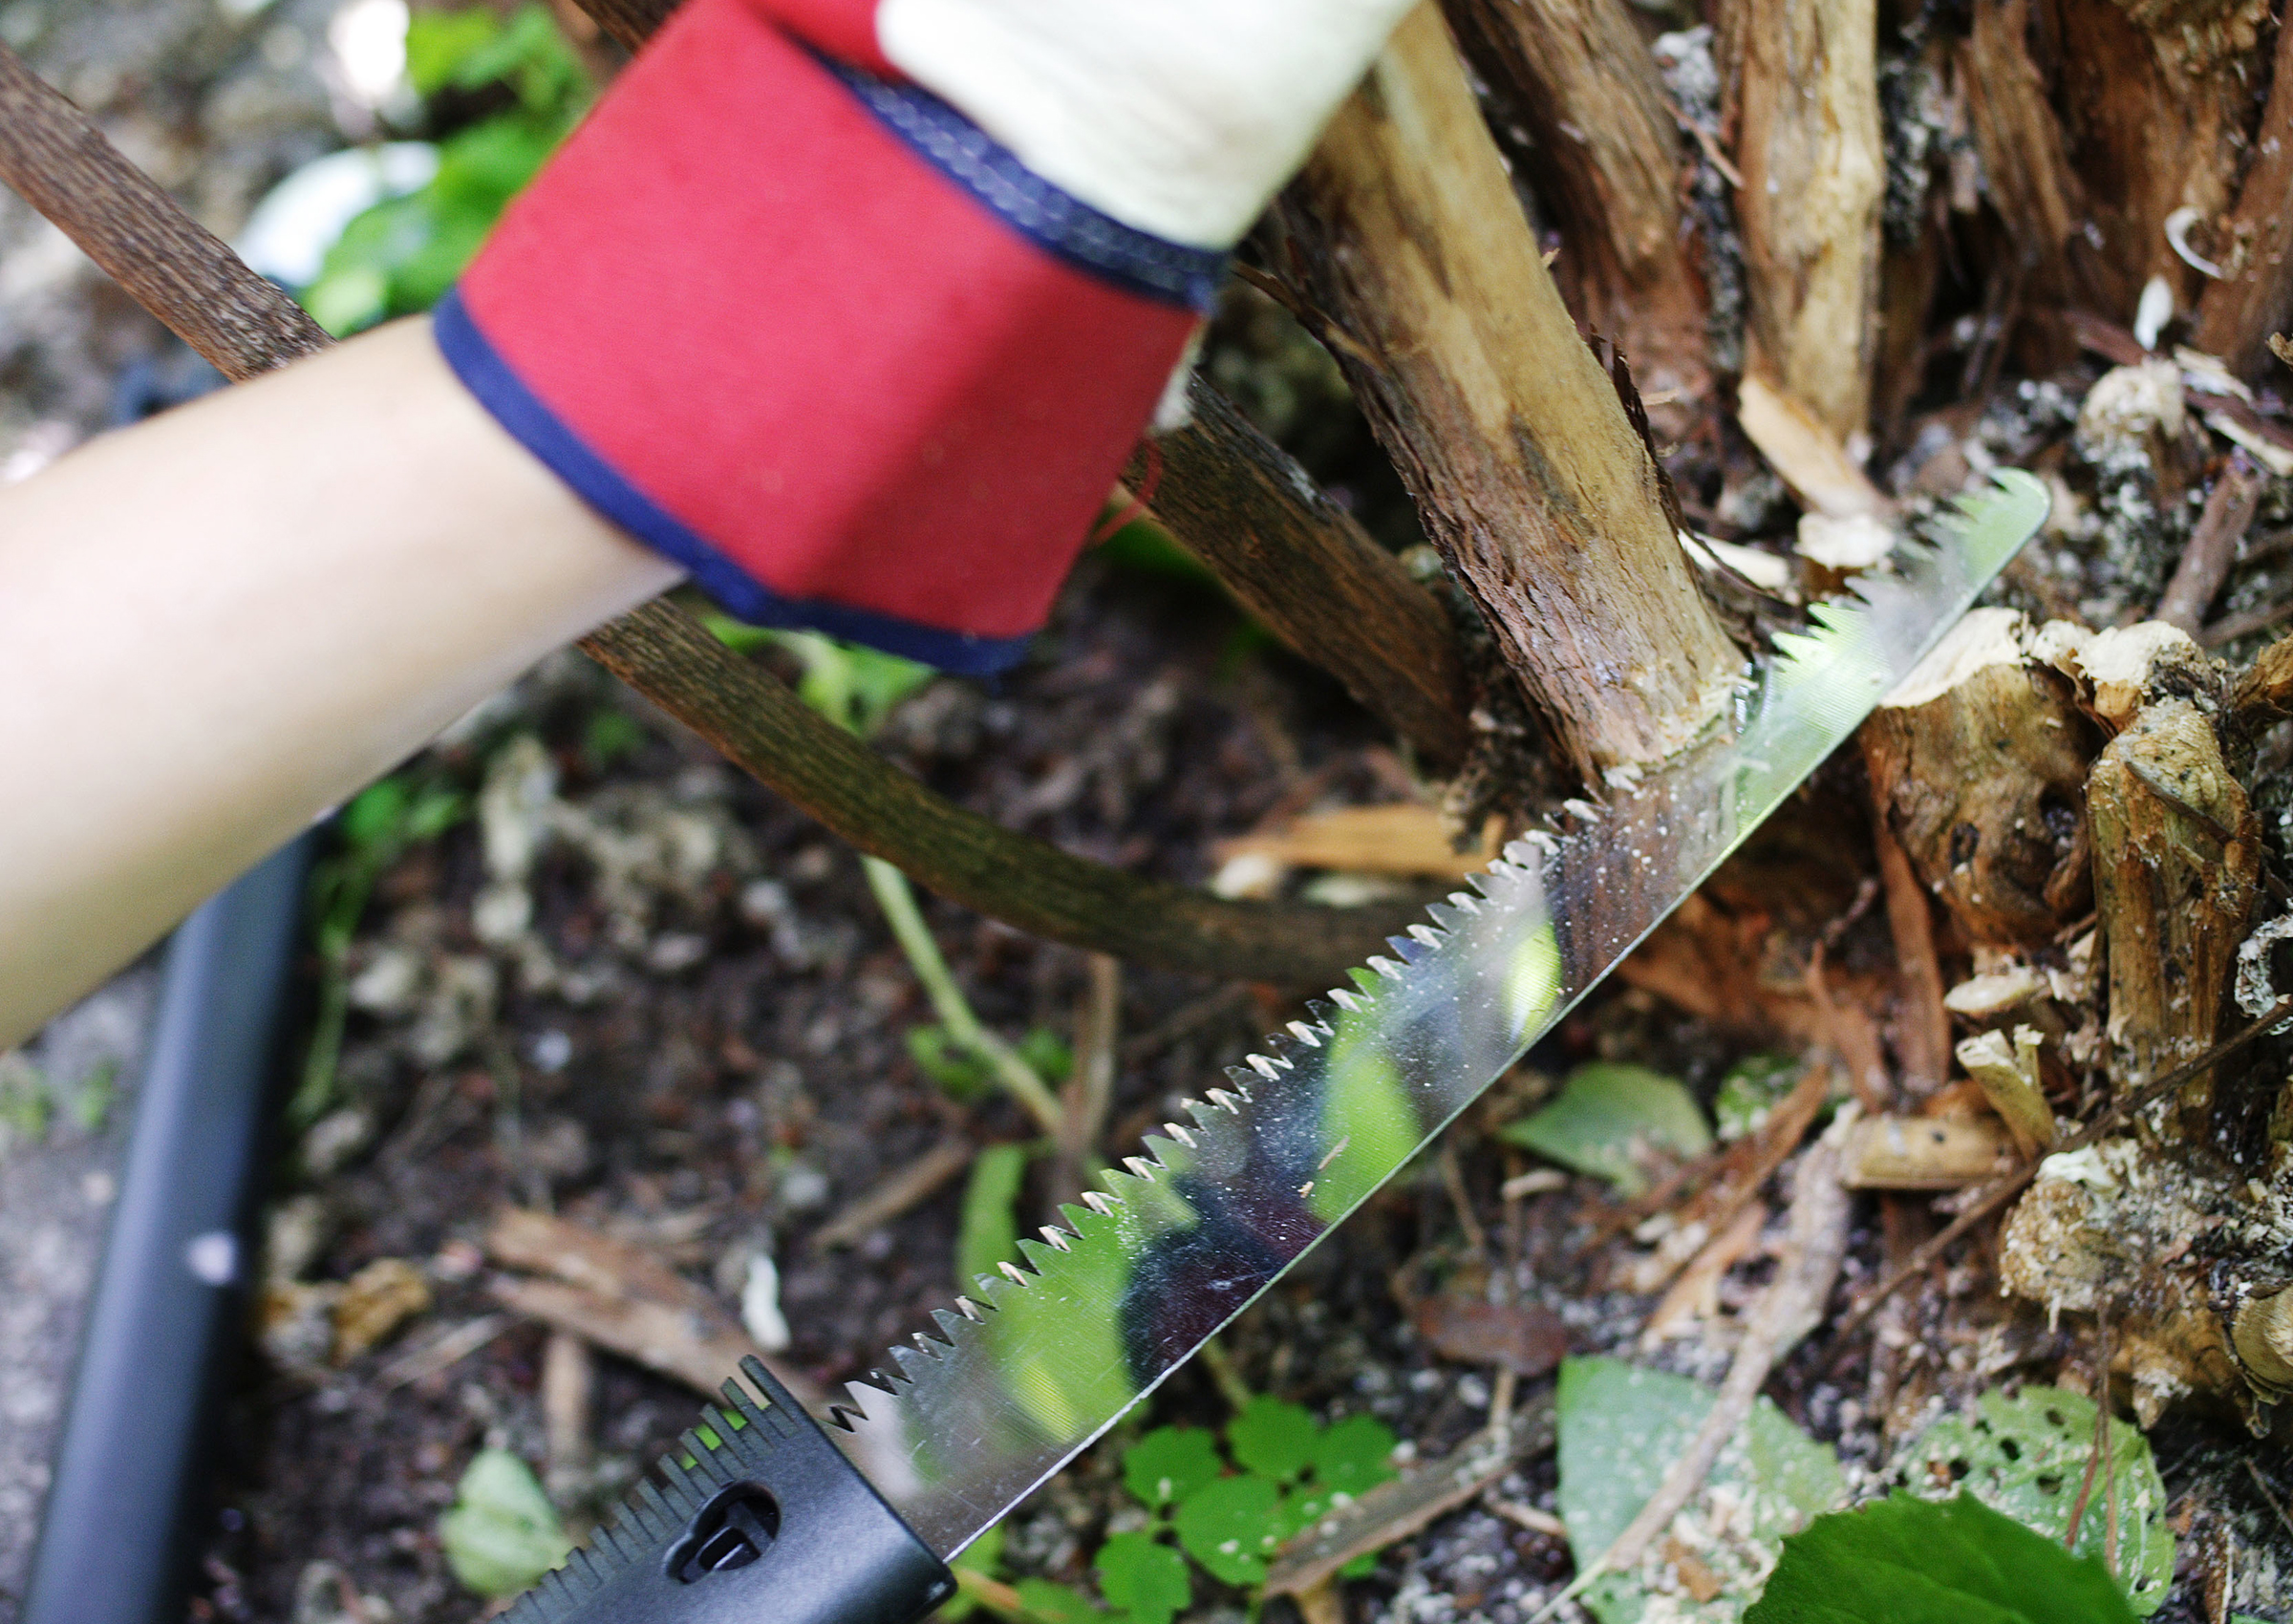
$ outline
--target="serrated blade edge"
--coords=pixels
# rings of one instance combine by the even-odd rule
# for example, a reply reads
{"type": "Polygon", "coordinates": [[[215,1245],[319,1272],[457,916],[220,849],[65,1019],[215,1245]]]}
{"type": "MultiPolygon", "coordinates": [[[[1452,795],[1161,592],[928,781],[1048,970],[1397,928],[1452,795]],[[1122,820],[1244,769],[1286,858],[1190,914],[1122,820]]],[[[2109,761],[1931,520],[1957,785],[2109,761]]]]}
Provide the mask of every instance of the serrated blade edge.
{"type": "Polygon", "coordinates": [[[1576,802],[1563,824],[1513,842],[1496,865],[1309,1013],[1106,1180],[1085,1206],[1066,1207],[1064,1245],[1021,1242],[1022,1266],[983,1281],[966,1316],[940,1316],[940,1341],[894,1349],[882,1386],[854,1385],[840,1444],[928,1546],[952,1557],[1146,1396],[1440,1131],[1683,900],[1919,661],[2045,519],[2048,493],[2027,473],[2003,471],[1994,489],[1962,504],[1940,545],[1899,544],[1894,570],[1858,580],[1850,597],[1818,607],[1806,632],[1779,637],[1775,661],[1725,727],[1596,807],[1576,802]]]}

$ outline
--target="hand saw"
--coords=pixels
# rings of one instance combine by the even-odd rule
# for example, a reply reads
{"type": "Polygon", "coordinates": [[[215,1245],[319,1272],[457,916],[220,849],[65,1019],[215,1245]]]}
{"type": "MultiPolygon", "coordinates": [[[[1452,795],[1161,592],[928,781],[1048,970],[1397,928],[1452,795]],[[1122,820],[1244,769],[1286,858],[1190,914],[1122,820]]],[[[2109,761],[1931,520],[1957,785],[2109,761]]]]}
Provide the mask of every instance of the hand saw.
{"type": "Polygon", "coordinates": [[[1556,823],[1512,842],[1495,865],[1297,1020],[1090,1191],[958,1306],[820,1425],[754,1360],[659,1467],[611,1523],[516,1605],[514,1624],[905,1624],[954,1592],[949,1560],[1133,1407],[1454,1119],[1715,869],[1923,657],[2046,518],[2049,496],[2037,478],[2008,470],[1946,522],[1939,543],[1899,543],[1890,568],[1858,578],[1849,598],[1814,607],[1806,632],[1779,634],[1774,654],[1704,739],[1595,803],[1570,801],[1556,823]]]}

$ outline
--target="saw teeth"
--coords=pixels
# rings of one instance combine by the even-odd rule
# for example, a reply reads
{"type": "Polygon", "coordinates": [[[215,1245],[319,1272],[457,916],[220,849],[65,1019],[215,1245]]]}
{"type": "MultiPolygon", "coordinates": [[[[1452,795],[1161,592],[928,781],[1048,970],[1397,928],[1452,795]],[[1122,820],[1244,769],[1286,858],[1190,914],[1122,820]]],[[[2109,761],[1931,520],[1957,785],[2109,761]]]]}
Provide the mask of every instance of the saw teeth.
{"type": "Polygon", "coordinates": [[[1060,1251],[1064,1252],[1072,1251],[1071,1240],[1058,1226],[1044,1225],[1039,1231],[1045,1242],[1060,1251]]]}
{"type": "MultiPolygon", "coordinates": [[[[846,1450],[860,1460],[872,1443],[922,1462],[922,1448],[971,1451],[984,1435],[973,1423],[1008,1400],[1019,1401],[1027,1426],[1051,1425],[1037,1400],[1068,1397],[1035,1365],[1017,1366],[1009,1338],[977,1329],[989,1314],[1013,1306],[1001,1293],[1037,1290],[1036,1302],[1102,1304],[1119,1279],[1128,1290],[1130,1251],[1207,1212],[1193,1180],[1214,1194],[1221,1179],[1246,1179],[1322,1151],[1323,1123],[1285,1114],[1255,1121],[1269,1106],[1286,1114],[1301,1106],[1297,1078],[1328,1058],[1309,1058],[1305,1050],[1333,1047],[1340,1019],[1414,1055],[1417,1032],[1402,1024],[1430,1011],[1458,973],[1482,977],[1468,988],[1493,987],[1486,963],[1444,964],[1463,919],[1494,913],[1472,929],[1508,951],[1503,973],[1528,981],[1532,1013],[1503,1015],[1503,1024],[1481,1029],[1525,1042],[1550,1024],[1582,990],[1581,972],[1608,962],[1609,949],[1559,937],[1566,969],[1546,970],[1522,955],[1522,947],[1553,946],[1552,921],[1516,912],[1559,879],[1592,887],[1596,868],[1630,876],[1638,892],[1645,850],[1627,857],[1618,845],[1622,829],[1670,830],[1701,854],[1724,845],[1757,803],[1742,801],[1738,774],[1752,759],[1809,736],[1832,737],[1830,717],[1863,702],[1861,692],[1833,695],[1840,675],[1908,668],[1914,639],[1934,636],[2004,556],[2004,546],[2046,511],[2044,488],[2025,476],[2004,515],[1982,508],[1978,542],[1961,555],[1900,552],[1903,577],[1862,584],[1861,594],[1885,606],[1875,622],[1852,604],[1813,617],[1816,628],[1845,626],[1854,642],[1844,661],[1818,637],[1781,641],[1742,726],[1767,729],[1723,761],[1725,795],[1706,779],[1655,775],[1606,810],[1582,798],[1563,808],[1576,826],[1532,828],[1509,843],[1501,859],[1428,914],[1429,925],[1408,931],[1404,957],[1436,957],[1409,968],[1385,955],[1359,971],[1269,1045],[1183,1110],[1192,1126],[1169,1125],[1149,1145],[1167,1147],[1168,1165],[1132,1155],[1078,1198],[1090,1220],[1061,1210],[1068,1229],[1019,1244],[1034,1275],[1007,1263],[940,1325],[954,1337],[954,1353],[915,1350],[849,1390],[861,1438],[846,1450]],[[1887,613],[1906,603],[1910,615],[1890,623],[1887,613]],[[1131,1191],[1131,1178],[1168,1187],[1131,1191]],[[1393,1035],[1377,1029],[1390,1015],[1393,1035]]],[[[1110,1422],[1096,1407],[981,1467],[950,1465],[950,1488],[911,1484],[911,1501],[884,1485],[897,1510],[914,1510],[949,1550],[962,1545],[1110,1422]]],[[[1365,1147],[1358,1136],[1332,1150],[1359,1161],[1365,1147]]],[[[1461,1003],[1457,1012],[1468,1024],[1493,1018],[1461,1003]]],[[[1168,1363],[1138,1373],[1142,1381],[1168,1375],[1168,1363]]],[[[1797,767],[1800,754],[1770,759],[1797,767]]],[[[1232,1193],[1260,1193],[1248,1183],[1232,1193]]]]}

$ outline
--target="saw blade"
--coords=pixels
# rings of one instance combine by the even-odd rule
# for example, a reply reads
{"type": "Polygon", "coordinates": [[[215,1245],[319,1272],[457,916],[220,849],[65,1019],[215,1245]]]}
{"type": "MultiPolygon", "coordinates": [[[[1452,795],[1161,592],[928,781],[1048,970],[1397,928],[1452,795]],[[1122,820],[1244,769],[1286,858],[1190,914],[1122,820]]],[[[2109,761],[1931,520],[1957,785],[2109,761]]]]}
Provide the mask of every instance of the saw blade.
{"type": "Polygon", "coordinates": [[[1927,653],[2046,518],[2049,496],[2037,478],[2008,470],[1942,523],[1939,541],[1898,543],[1891,568],[1859,577],[1850,597],[1814,607],[1806,632],[1779,634],[1774,657],[1707,738],[1594,803],[1570,801],[1557,824],[1511,843],[1495,865],[1321,1002],[1164,1129],[1003,1269],[891,1357],[892,1369],[851,1388],[837,1442],[928,1546],[952,1557],[1112,1425],[1426,1144],[1692,892],[1927,653]]]}

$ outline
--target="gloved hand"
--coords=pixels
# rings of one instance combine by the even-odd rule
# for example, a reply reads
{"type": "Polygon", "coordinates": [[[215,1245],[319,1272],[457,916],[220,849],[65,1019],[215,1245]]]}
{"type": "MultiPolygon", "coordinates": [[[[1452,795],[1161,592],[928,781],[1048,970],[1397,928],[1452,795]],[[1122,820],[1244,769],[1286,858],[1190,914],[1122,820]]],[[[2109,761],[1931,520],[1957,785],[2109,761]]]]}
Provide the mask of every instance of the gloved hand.
{"type": "Polygon", "coordinates": [[[998,670],[1021,654],[1223,275],[1225,253],[1297,163],[1409,2],[1386,0],[688,0],[504,220],[434,323],[448,362],[496,417],[605,516],[674,559],[731,612],[758,624],[807,626],[964,673],[998,670]]]}

